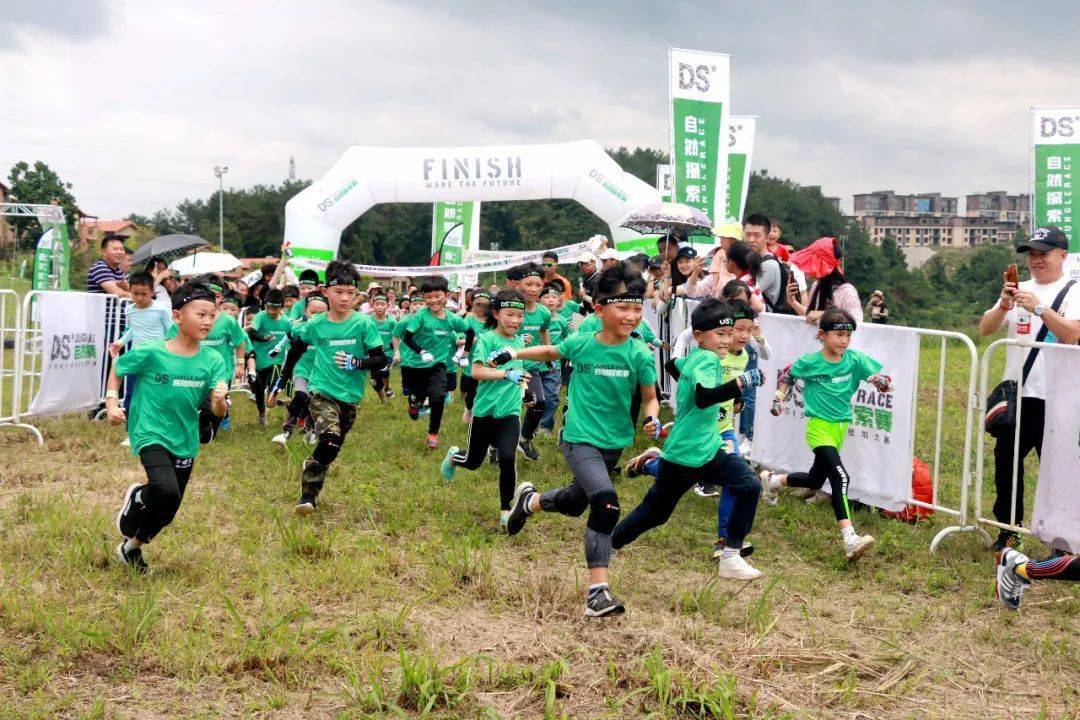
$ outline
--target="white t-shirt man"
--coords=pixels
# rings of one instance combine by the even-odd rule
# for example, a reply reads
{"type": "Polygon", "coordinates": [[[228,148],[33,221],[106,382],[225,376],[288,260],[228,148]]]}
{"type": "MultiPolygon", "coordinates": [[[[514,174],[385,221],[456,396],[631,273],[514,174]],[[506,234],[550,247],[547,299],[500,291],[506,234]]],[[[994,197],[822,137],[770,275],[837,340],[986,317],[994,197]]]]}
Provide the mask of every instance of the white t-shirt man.
{"type": "MultiPolygon", "coordinates": [[[[1019,306],[1015,306],[1005,313],[1006,338],[1035,341],[1043,325],[1041,318],[1019,306]]],[[[1069,276],[1063,275],[1059,280],[1048,284],[1039,284],[1032,279],[1020,282],[1017,289],[1032,293],[1037,296],[1041,305],[1048,311],[1058,294],[1069,281],[1069,276]]],[[[1045,399],[1046,393],[1044,382],[1043,353],[1039,353],[1023,386],[1022,397],[1045,399]]],[[[1080,320],[1080,281],[1071,287],[1058,310],[1059,314],[1066,320],[1080,320]]],[[[1029,349],[1008,346],[1004,379],[1016,379],[1021,371],[1029,349]]],[[[1051,343],[1058,341],[1050,331],[1043,342],[1051,343]]]]}

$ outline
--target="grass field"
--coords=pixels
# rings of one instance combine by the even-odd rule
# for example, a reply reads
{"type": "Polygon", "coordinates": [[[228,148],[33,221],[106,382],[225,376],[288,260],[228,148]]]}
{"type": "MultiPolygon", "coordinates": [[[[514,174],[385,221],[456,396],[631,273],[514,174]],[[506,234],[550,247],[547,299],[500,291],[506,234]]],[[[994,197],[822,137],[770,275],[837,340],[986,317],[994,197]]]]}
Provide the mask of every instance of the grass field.
{"type": "MultiPolygon", "coordinates": [[[[993,599],[992,558],[971,534],[950,537],[935,558],[926,552],[931,537],[951,521],[939,514],[913,527],[860,512],[855,524],[879,538],[875,552],[853,567],[843,561],[830,508],[782,496],[778,507],[761,506],[752,539],[758,549],[752,561],[767,577],[750,585],[716,580],[710,545],[715,525],[715,503],[688,495],[670,523],[616,554],[612,587],[628,603],[628,615],[600,621],[583,619],[582,519],[539,517],[514,539],[498,534],[496,477],[492,465],[443,483],[436,454],[423,448],[423,427],[407,420],[400,395],[387,407],[365,398],[358,421],[328,479],[319,512],[305,520],[291,514],[306,447],[296,439],[287,453],[268,442],[272,431],[255,426],[253,404],[236,395],[234,429],[203,450],[178,518],[146,551],[155,574],[135,577],[113,561],[115,511],[124,487],[144,478],[136,460],[119,447],[121,430],[73,416],[40,422],[47,444],[41,449],[24,433],[0,430],[0,690],[5,718],[339,717],[522,718],[1066,718],[1080,714],[1080,603],[1073,585],[1046,583],[1033,589],[1020,613],[1008,613],[993,599]]],[[[962,361],[950,355],[942,469],[947,499],[959,474],[962,438],[962,361]]],[[[932,459],[937,345],[923,353],[918,454],[932,459]]],[[[552,438],[543,438],[539,463],[519,462],[519,475],[545,489],[565,482],[568,474],[552,438]]],[[[448,408],[442,446],[465,439],[459,402],[448,408]]],[[[625,512],[641,498],[648,484],[640,479],[617,481],[625,512]]]]}

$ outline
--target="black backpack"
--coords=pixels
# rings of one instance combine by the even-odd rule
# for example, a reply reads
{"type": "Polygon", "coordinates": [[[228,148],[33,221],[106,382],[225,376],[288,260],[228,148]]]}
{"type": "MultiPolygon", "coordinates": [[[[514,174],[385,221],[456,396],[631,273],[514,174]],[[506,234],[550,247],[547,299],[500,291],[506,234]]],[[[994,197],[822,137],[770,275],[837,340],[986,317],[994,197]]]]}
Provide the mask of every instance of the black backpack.
{"type": "Polygon", "coordinates": [[[766,305],[767,311],[777,314],[792,315],[797,315],[797,312],[791,306],[788,301],[787,287],[790,281],[790,268],[773,255],[763,258],[762,267],[768,261],[776,262],[780,270],[780,290],[776,304],[773,304],[763,292],[762,296],[766,305]]]}

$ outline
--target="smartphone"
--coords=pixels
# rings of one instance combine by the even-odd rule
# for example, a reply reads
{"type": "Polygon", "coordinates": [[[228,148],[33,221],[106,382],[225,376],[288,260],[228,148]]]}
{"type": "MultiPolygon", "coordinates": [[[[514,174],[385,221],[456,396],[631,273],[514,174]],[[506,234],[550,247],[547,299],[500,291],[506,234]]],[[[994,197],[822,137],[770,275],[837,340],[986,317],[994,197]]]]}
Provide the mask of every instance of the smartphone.
{"type": "Polygon", "coordinates": [[[1011,283],[1014,285],[1018,285],[1018,271],[1017,264],[1013,263],[1008,266],[1005,273],[1005,279],[1006,283],[1011,283]]]}

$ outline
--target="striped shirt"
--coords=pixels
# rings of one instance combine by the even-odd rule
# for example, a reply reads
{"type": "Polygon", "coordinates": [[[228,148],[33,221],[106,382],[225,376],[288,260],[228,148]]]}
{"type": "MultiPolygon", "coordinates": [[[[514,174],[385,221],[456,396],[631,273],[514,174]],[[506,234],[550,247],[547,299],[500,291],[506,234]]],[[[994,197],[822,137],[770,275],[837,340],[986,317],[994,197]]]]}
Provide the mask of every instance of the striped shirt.
{"type": "Polygon", "coordinates": [[[106,293],[101,284],[111,281],[118,282],[124,281],[125,277],[123,272],[119,269],[112,269],[103,259],[99,259],[92,264],[88,270],[87,279],[87,287],[86,291],[89,293],[106,293]]]}

